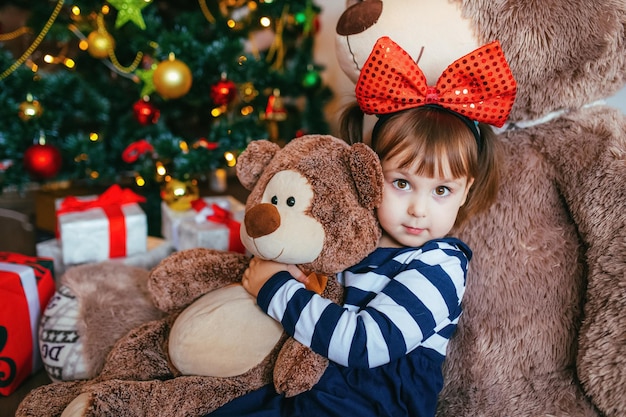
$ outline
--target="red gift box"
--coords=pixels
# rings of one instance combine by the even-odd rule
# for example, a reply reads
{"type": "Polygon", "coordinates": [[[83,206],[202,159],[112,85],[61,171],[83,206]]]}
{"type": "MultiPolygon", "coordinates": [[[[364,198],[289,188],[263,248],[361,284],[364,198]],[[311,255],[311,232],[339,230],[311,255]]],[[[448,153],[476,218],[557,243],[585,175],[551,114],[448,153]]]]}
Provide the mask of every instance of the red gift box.
{"type": "Polygon", "coordinates": [[[52,272],[52,261],[46,258],[31,257],[9,252],[0,252],[0,320],[0,395],[9,396],[31,374],[39,370],[42,365],[38,345],[38,328],[41,315],[55,291],[55,284],[52,272]]]}

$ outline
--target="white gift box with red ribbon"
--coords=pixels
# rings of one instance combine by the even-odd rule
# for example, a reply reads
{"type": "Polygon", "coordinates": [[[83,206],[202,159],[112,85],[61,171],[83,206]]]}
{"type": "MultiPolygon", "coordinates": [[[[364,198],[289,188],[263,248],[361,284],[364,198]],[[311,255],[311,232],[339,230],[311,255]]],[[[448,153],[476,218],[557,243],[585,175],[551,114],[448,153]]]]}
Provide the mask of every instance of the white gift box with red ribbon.
{"type": "Polygon", "coordinates": [[[96,262],[119,257],[126,257],[147,252],[147,219],[145,213],[137,203],[146,200],[127,189],[122,189],[116,185],[111,187],[100,196],[92,199],[80,199],[69,197],[63,200],[57,212],[58,226],[64,264],[69,265],[90,262],[96,262]]]}
{"type": "Polygon", "coordinates": [[[240,202],[231,196],[220,196],[216,197],[204,197],[193,202],[194,208],[184,211],[173,210],[162,201],[162,233],[165,238],[171,241],[176,250],[183,250],[201,247],[227,251],[245,252],[240,240],[239,229],[245,213],[245,206],[240,202]]]}
{"type": "MultiPolygon", "coordinates": [[[[114,262],[146,269],[151,269],[156,266],[159,262],[172,253],[174,249],[170,241],[157,237],[147,236],[147,252],[141,253],[125,257],[113,258],[106,261],[110,262],[114,262]]],[[[54,238],[37,243],[36,248],[37,256],[51,258],[54,263],[54,272],[55,276],[60,277],[70,268],[75,264],[65,264],[63,261],[63,252],[60,241],[54,238]]]]}

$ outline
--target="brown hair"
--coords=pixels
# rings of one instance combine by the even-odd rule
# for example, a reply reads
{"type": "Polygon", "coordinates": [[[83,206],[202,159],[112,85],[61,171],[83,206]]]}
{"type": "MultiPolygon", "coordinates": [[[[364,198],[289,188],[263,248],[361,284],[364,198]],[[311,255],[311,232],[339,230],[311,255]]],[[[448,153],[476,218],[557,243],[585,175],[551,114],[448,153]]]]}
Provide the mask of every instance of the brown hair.
{"type": "MultiPolygon", "coordinates": [[[[459,211],[455,225],[459,225],[475,214],[488,208],[496,200],[499,183],[499,160],[501,156],[500,144],[490,126],[482,124],[477,125],[480,132],[480,152],[475,136],[464,122],[457,116],[444,109],[429,106],[414,108],[383,116],[377,123],[371,145],[378,155],[381,161],[399,155],[402,167],[410,166],[418,159],[417,174],[432,177],[443,174],[443,161],[447,163],[454,177],[466,177],[475,179],[466,202],[459,211]]],[[[357,106],[353,105],[345,110],[341,119],[341,135],[351,143],[362,141],[362,132],[363,114],[357,106]]]]}

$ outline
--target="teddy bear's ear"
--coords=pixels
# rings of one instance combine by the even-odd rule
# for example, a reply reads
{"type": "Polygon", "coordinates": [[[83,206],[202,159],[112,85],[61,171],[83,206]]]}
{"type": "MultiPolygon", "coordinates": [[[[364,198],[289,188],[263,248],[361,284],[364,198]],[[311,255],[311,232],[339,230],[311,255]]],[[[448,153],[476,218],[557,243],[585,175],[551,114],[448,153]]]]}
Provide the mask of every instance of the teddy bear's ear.
{"type": "Polygon", "coordinates": [[[248,190],[252,190],[258,181],[265,168],[277,153],[280,147],[276,144],[267,140],[255,140],[249,144],[237,159],[236,172],[238,178],[243,187],[248,190]]]}
{"type": "Polygon", "coordinates": [[[372,209],[378,207],[382,201],[383,181],[383,177],[382,168],[377,154],[368,146],[362,143],[357,143],[351,146],[349,156],[349,164],[352,176],[359,195],[359,201],[362,206],[368,209],[372,209]]]}

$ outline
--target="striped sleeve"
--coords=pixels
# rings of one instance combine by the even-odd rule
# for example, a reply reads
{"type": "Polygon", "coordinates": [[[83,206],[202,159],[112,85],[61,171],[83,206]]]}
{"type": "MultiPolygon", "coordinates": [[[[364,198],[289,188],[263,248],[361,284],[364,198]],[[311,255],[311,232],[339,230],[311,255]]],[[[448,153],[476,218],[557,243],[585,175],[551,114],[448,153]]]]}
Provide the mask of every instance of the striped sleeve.
{"type": "Polygon", "coordinates": [[[400,358],[421,345],[428,346],[428,338],[445,339],[451,325],[455,325],[461,310],[460,306],[465,286],[465,279],[468,259],[464,253],[455,246],[444,242],[437,242],[427,248],[400,253],[393,262],[403,263],[402,271],[391,279],[380,277],[387,284],[373,296],[364,308],[358,309],[342,307],[307,290],[287,273],[280,273],[271,278],[260,291],[257,300],[261,308],[282,324],[286,332],[302,343],[340,365],[354,367],[376,367],[400,358]]]}

